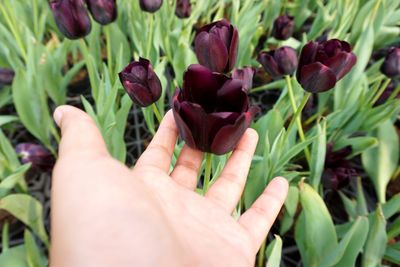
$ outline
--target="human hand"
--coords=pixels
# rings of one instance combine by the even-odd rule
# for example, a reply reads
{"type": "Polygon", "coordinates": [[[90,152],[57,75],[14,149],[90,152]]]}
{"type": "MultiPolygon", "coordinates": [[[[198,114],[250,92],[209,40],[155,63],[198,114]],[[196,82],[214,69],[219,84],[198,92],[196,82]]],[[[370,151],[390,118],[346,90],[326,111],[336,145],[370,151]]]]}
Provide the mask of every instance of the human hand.
{"type": "Polygon", "coordinates": [[[70,106],[61,106],[55,111],[54,117],[62,132],[58,161],[53,172],[52,195],[51,231],[52,243],[50,254],[50,266],[56,267],[71,266],[97,267],[112,266],[254,266],[255,255],[277,216],[287,194],[288,184],[284,178],[275,178],[251,207],[236,221],[231,215],[243,190],[258,137],[254,130],[248,129],[229,159],[221,175],[204,196],[194,193],[197,182],[197,176],[203,157],[202,153],[185,145],[172,172],[168,173],[178,133],[171,111],[167,113],[152,141],[133,169],[128,168],[109,155],[101,135],[92,119],[84,112],[70,106]]]}

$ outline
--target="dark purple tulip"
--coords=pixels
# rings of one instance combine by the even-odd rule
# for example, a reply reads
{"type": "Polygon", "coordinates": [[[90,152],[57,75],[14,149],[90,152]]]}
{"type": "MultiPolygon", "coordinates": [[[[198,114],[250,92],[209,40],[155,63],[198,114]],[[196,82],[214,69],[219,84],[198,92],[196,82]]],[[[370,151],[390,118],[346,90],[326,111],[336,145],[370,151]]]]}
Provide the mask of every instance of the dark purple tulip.
{"type": "MultiPolygon", "coordinates": [[[[398,85],[392,80],[388,85],[380,96],[379,98],[376,102],[374,106],[380,105],[385,103],[390,97],[394,92],[394,91],[398,85]]],[[[399,99],[400,99],[400,91],[398,94],[393,97],[399,99]]]]}
{"type": "Polygon", "coordinates": [[[295,50],[290,47],[284,46],[277,49],[266,52],[261,52],[256,60],[261,63],[265,70],[273,79],[280,78],[285,75],[289,75],[293,74],[297,67],[298,63],[297,55],[295,50]]]}
{"type": "Polygon", "coordinates": [[[117,17],[117,7],[116,0],[86,0],[87,5],[90,12],[95,21],[102,25],[106,25],[114,21],[117,17]]]}
{"type": "Polygon", "coordinates": [[[124,88],[134,103],[142,107],[145,107],[150,105],[157,101],[161,97],[162,89],[160,81],[155,72],[153,71],[152,66],[148,60],[140,57],[139,61],[133,61],[120,72],[119,75],[120,80],[124,88]]]}
{"type": "Polygon", "coordinates": [[[0,88],[4,86],[5,85],[11,85],[15,75],[14,71],[10,69],[4,68],[0,68],[0,88]]]}
{"type": "Polygon", "coordinates": [[[289,39],[292,35],[294,30],[294,25],[295,27],[293,16],[282,15],[275,19],[273,26],[272,35],[278,40],[285,40],[289,39]]]}
{"type": "Polygon", "coordinates": [[[59,29],[67,38],[72,39],[76,39],[81,38],[89,34],[91,30],[91,23],[89,15],[84,4],[83,0],[55,0],[50,2],[50,6],[57,25],[59,29]]]}
{"type": "Polygon", "coordinates": [[[51,171],[55,163],[55,159],[53,155],[45,148],[41,145],[30,143],[21,143],[16,146],[16,151],[21,158],[22,163],[26,164],[27,163],[31,163],[32,168],[44,172],[51,171]]]}
{"type": "Polygon", "coordinates": [[[238,32],[236,28],[231,25],[227,20],[223,19],[204,26],[199,31],[195,39],[195,50],[197,58],[200,64],[208,68],[213,71],[223,73],[232,70],[236,62],[239,40],[238,32]]]}
{"type": "Polygon", "coordinates": [[[139,0],[139,2],[140,6],[143,11],[153,13],[157,11],[161,6],[163,2],[163,0],[139,0]]]}
{"type": "Polygon", "coordinates": [[[337,151],[333,151],[333,145],[328,143],[327,150],[325,160],[324,171],[322,177],[322,182],[325,187],[330,189],[337,190],[343,187],[349,183],[351,177],[357,176],[357,172],[349,160],[345,159],[353,152],[351,146],[347,146],[337,151]]]}
{"type": "Polygon", "coordinates": [[[243,84],[243,89],[244,89],[248,92],[252,87],[253,81],[254,69],[251,67],[245,67],[241,69],[234,69],[232,73],[232,78],[241,80],[243,84]]]}
{"type": "Polygon", "coordinates": [[[177,0],[175,12],[176,16],[180,18],[186,18],[190,17],[192,8],[191,9],[191,5],[190,0],[177,0]]]}
{"type": "Polygon", "coordinates": [[[302,50],[300,56],[299,64],[296,75],[299,82],[306,91],[314,93],[324,92],[334,87],[337,81],[343,78],[352,68],[355,64],[357,59],[355,55],[351,52],[351,47],[347,42],[336,39],[332,39],[324,42],[310,42],[305,45],[302,50]]]}
{"type": "Polygon", "coordinates": [[[390,78],[394,78],[400,76],[400,48],[393,48],[395,47],[391,48],[386,56],[384,61],[380,69],[383,74],[390,78]]]}
{"type": "Polygon", "coordinates": [[[173,113],[181,136],[188,146],[201,150],[201,151],[214,153],[219,155],[227,153],[233,149],[245,131],[249,126],[254,116],[259,110],[257,107],[250,107],[249,100],[246,90],[243,89],[243,85],[241,80],[233,79],[223,74],[213,72],[201,65],[196,64],[190,66],[184,74],[182,90],[178,89],[173,99],[173,113]]]}

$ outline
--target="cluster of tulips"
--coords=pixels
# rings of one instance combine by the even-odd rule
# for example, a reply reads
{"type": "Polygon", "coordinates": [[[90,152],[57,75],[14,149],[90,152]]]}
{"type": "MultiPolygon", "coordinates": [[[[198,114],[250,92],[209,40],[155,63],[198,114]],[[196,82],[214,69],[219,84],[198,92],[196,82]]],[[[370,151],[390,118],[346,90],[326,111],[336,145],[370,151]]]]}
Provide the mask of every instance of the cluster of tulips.
{"type": "MultiPolygon", "coordinates": [[[[238,52],[239,40],[238,30],[224,19],[204,26],[198,30],[194,42],[194,48],[199,64],[189,65],[183,76],[183,88],[177,88],[172,100],[172,109],[181,137],[190,147],[219,155],[227,153],[233,149],[260,108],[251,105],[248,94],[252,86],[254,71],[253,67],[234,68],[238,52]]],[[[336,39],[320,41],[312,41],[304,45],[298,57],[295,49],[285,46],[269,51],[262,51],[256,59],[273,79],[280,79],[285,76],[290,76],[296,73],[296,79],[307,93],[320,93],[332,89],[352,68],[356,63],[357,59],[348,42],[336,39]]],[[[74,39],[87,35],[91,29],[88,9],[95,21],[103,25],[114,21],[117,16],[117,9],[115,0],[56,0],[49,3],[59,29],[67,38],[74,39]]],[[[150,61],[142,57],[137,61],[133,61],[118,74],[124,88],[134,103],[141,107],[152,105],[160,98],[162,91],[161,83],[153,69],[150,61]]],[[[391,48],[388,53],[380,70],[390,78],[400,77],[400,48],[391,48]]],[[[293,34],[294,26],[293,17],[282,15],[274,21],[272,35],[278,40],[286,40],[293,34]]],[[[35,165],[48,167],[48,164],[40,164],[49,161],[43,148],[39,149],[36,145],[26,146],[20,147],[24,162],[31,162],[35,165]]],[[[191,8],[189,0],[177,0],[176,15],[181,18],[190,16],[191,8]]],[[[155,12],[161,7],[162,1],[139,0],[142,11],[155,12]]],[[[0,85],[11,83],[13,75],[12,70],[0,69],[0,85]]]]}

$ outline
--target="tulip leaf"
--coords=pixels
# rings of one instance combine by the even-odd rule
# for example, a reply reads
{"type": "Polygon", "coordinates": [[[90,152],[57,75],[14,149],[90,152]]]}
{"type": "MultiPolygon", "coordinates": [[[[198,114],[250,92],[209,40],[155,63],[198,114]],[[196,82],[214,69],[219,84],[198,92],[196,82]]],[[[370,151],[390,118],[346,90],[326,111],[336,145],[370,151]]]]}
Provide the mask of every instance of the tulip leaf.
{"type": "Polygon", "coordinates": [[[25,229],[24,233],[24,237],[26,252],[27,262],[29,267],[43,267],[47,266],[47,263],[36,242],[34,238],[34,237],[29,230],[25,229]]]}
{"type": "Polygon", "coordinates": [[[317,137],[313,143],[312,146],[311,158],[310,179],[313,188],[317,190],[320,184],[321,177],[324,167],[325,162],[326,146],[326,120],[324,120],[317,125],[317,137]]]}
{"type": "Polygon", "coordinates": [[[7,115],[1,115],[0,118],[0,127],[11,122],[13,122],[18,121],[18,117],[17,116],[7,115]]]}
{"type": "Polygon", "coordinates": [[[315,190],[310,186],[302,181],[300,184],[300,202],[303,209],[299,218],[296,224],[295,235],[295,239],[300,251],[301,257],[305,266],[320,266],[320,263],[324,260],[328,253],[336,248],[338,244],[337,241],[337,237],[332,219],[326,206],[323,200],[315,190]]]}
{"type": "Polygon", "coordinates": [[[0,199],[0,208],[6,211],[25,224],[31,228],[33,232],[37,235],[44,244],[48,245],[48,237],[44,227],[43,218],[43,211],[42,206],[40,202],[34,198],[28,195],[24,194],[12,194],[0,199]]]}
{"type": "Polygon", "coordinates": [[[376,147],[369,149],[362,154],[362,161],[364,168],[374,185],[378,198],[381,203],[385,203],[386,187],[398,165],[399,159],[399,138],[395,129],[391,122],[388,120],[381,124],[377,129],[372,132],[372,135],[378,139],[379,143],[376,147]]]}
{"type": "Polygon", "coordinates": [[[380,266],[383,257],[385,252],[387,242],[386,223],[380,204],[378,207],[372,218],[370,220],[370,228],[367,240],[364,248],[362,260],[362,267],[380,266]]]}
{"type": "Polygon", "coordinates": [[[21,183],[24,178],[24,175],[26,171],[30,168],[30,164],[26,164],[17,168],[15,172],[7,177],[1,180],[0,187],[0,199],[7,195],[18,183],[21,183]]]}
{"type": "Polygon", "coordinates": [[[355,262],[358,255],[361,251],[365,243],[367,237],[368,231],[368,219],[365,217],[358,217],[354,222],[335,249],[331,251],[328,251],[326,257],[324,257],[322,262],[317,266],[325,267],[332,266],[336,267],[347,266],[355,266],[355,262]]]}
{"type": "Polygon", "coordinates": [[[333,151],[337,151],[350,145],[352,149],[352,153],[347,158],[351,158],[361,153],[370,148],[377,146],[378,142],[377,138],[369,136],[363,136],[361,137],[344,137],[342,138],[336,142],[334,144],[333,151]]]}
{"type": "Polygon", "coordinates": [[[386,249],[384,257],[385,260],[391,262],[395,264],[395,266],[399,266],[400,264],[400,242],[395,243],[397,244],[387,246],[386,249]]]}
{"type": "Polygon", "coordinates": [[[19,246],[13,247],[8,249],[4,252],[0,254],[0,266],[8,267],[30,267],[28,264],[26,260],[26,248],[23,244],[19,246]]]}
{"type": "Polygon", "coordinates": [[[280,266],[282,250],[282,239],[277,235],[275,235],[275,239],[269,244],[266,251],[268,261],[267,259],[267,262],[266,267],[278,267],[280,266]]]}

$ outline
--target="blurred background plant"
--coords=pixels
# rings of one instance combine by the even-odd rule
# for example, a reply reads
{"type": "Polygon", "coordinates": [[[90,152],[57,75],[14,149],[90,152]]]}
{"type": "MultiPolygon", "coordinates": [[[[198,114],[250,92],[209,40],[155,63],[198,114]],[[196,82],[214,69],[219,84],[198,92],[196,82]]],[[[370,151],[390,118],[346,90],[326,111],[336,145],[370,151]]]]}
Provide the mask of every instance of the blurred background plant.
{"type": "MultiPolygon", "coordinates": [[[[275,175],[285,176],[290,183],[289,195],[278,219],[258,255],[257,266],[400,266],[400,196],[399,137],[400,87],[399,82],[400,0],[341,0],[333,1],[311,0],[223,0],[116,1],[116,13],[96,13],[96,0],[86,1],[91,12],[81,11],[85,14],[79,33],[60,29],[55,22],[61,22],[55,10],[61,2],[65,4],[73,1],[58,0],[49,5],[48,0],[3,0],[0,6],[0,224],[2,231],[0,266],[43,266],[47,265],[50,171],[55,158],[60,137],[51,116],[55,107],[65,103],[81,107],[92,116],[104,136],[110,153],[120,161],[132,165],[145,147],[158,125],[155,109],[162,115],[168,110],[176,88],[182,88],[182,75],[189,65],[197,62],[194,46],[195,35],[205,24],[225,18],[237,28],[240,40],[235,68],[250,66],[254,69],[253,87],[249,89],[252,102],[263,109],[252,126],[259,133],[260,139],[242,200],[234,216],[248,208],[275,175]],[[271,77],[257,61],[260,52],[274,50],[286,45],[300,53],[302,46],[313,39],[321,41],[333,38],[349,41],[357,60],[355,66],[332,90],[317,94],[306,93],[296,79],[289,76],[271,77]],[[118,73],[131,61],[140,57],[148,58],[161,84],[162,92],[154,107],[140,107],[132,103],[118,77],[118,73]],[[297,136],[300,127],[305,136],[297,136]],[[67,39],[64,34],[71,38],[86,37],[76,40],[67,39]]],[[[229,154],[212,158],[210,184],[217,178],[229,154]]],[[[176,154],[180,151],[183,142],[177,142],[176,154]]],[[[201,171],[199,175],[199,189],[203,186],[201,171]]],[[[80,8],[86,8],[82,0],[80,8]]]]}

